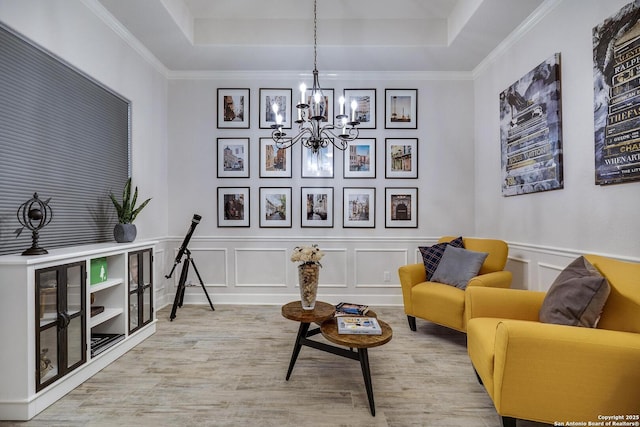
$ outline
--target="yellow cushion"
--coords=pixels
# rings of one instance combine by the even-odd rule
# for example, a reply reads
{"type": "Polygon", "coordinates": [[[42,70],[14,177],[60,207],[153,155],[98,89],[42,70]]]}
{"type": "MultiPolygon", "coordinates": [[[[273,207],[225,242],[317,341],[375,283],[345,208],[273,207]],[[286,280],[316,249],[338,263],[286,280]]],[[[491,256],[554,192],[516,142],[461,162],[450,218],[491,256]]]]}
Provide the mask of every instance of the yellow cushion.
{"type": "Polygon", "coordinates": [[[604,307],[602,315],[596,328],[603,329],[624,331],[640,333],[640,263],[625,262],[597,255],[585,255],[585,258],[605,276],[611,285],[611,291],[604,307]]]}
{"type": "Polygon", "coordinates": [[[460,331],[464,331],[464,311],[465,291],[450,285],[433,282],[424,282],[412,287],[411,294],[413,311],[413,315],[422,318],[427,318],[431,321],[460,331]]]}
{"type": "Polygon", "coordinates": [[[493,400],[494,382],[494,376],[495,338],[497,326],[501,319],[495,318],[474,318],[467,325],[467,347],[469,355],[472,359],[472,362],[486,389],[493,400]]]}

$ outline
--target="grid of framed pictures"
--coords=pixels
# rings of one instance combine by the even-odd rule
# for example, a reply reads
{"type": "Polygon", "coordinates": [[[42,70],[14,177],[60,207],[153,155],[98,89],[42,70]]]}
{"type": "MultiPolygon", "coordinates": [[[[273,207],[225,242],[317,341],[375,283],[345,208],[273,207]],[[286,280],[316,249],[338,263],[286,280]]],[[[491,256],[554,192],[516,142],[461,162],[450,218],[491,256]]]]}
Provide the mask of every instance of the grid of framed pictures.
{"type": "MultiPolygon", "coordinates": [[[[259,88],[258,124],[260,129],[270,129],[280,119],[284,129],[291,129],[294,121],[300,118],[295,105],[301,102],[310,104],[311,89],[307,89],[294,100],[292,88],[259,88]]],[[[330,123],[336,114],[347,114],[350,121],[359,121],[358,129],[376,129],[376,89],[343,89],[344,101],[335,112],[334,89],[323,89],[325,109],[316,113],[330,123]],[[354,100],[357,105],[355,109],[350,108],[354,100]]],[[[334,187],[300,186],[300,227],[305,228],[334,228],[334,187]]],[[[385,179],[418,179],[418,138],[398,136],[386,137],[384,147],[385,179]]],[[[376,206],[376,186],[366,187],[342,187],[342,228],[375,228],[376,206]]],[[[261,228],[292,228],[292,187],[258,187],[258,223],[261,228]]],[[[385,228],[418,228],[418,187],[385,187],[385,228]]],[[[246,137],[219,137],[217,141],[217,178],[250,178],[250,139],[246,137]]],[[[217,92],[217,128],[222,129],[248,129],[250,125],[250,88],[219,88],[217,92]]],[[[251,188],[247,186],[220,186],[217,190],[218,227],[250,227],[250,204],[251,188]]],[[[384,111],[385,129],[417,129],[418,89],[385,89],[384,111]]],[[[343,179],[376,179],[377,139],[363,133],[343,153],[343,179]]],[[[292,150],[278,148],[272,138],[265,136],[258,139],[259,178],[292,178],[292,150]]],[[[335,159],[333,146],[329,145],[316,154],[302,146],[300,178],[334,178],[335,159]]]]}

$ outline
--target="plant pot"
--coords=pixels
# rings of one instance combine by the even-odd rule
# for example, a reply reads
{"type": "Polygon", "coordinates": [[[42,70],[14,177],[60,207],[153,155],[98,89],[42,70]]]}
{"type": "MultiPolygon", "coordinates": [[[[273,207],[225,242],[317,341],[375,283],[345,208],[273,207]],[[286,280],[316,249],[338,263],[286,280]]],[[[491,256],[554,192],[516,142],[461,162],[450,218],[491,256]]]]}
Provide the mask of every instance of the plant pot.
{"type": "Polygon", "coordinates": [[[130,223],[125,224],[121,223],[117,223],[114,228],[114,238],[118,243],[122,243],[131,242],[135,240],[137,234],[137,230],[135,225],[130,223]]]}
{"type": "Polygon", "coordinates": [[[302,308],[305,310],[314,310],[316,300],[319,276],[319,265],[314,263],[310,263],[308,264],[302,264],[298,266],[299,284],[302,308]]]}

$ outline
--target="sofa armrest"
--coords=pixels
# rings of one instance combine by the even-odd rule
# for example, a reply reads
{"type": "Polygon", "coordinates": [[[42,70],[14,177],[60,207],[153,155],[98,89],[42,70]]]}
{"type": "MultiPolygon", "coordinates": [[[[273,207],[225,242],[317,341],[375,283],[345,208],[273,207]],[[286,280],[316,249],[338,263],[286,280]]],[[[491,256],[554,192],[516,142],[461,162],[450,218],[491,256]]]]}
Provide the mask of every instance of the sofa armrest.
{"type": "Polygon", "coordinates": [[[511,284],[512,278],[512,272],[503,270],[479,275],[473,278],[468,282],[467,287],[474,286],[490,287],[501,288],[509,288],[511,284]]]}
{"type": "Polygon", "coordinates": [[[507,289],[478,286],[468,286],[465,295],[465,313],[467,324],[471,318],[484,317],[538,321],[539,317],[539,311],[546,293],[542,292],[514,289],[507,289]]]}
{"type": "Polygon", "coordinates": [[[410,264],[399,267],[398,271],[403,297],[403,301],[406,313],[412,313],[411,292],[411,288],[418,284],[426,281],[426,272],[424,264],[420,263],[410,264]]]}
{"type": "Polygon", "coordinates": [[[637,414],[640,409],[640,389],[636,386],[640,381],[640,334],[635,333],[503,319],[496,327],[494,370],[494,402],[500,415],[527,418],[550,423],[556,420],[571,420],[598,421],[598,415],[611,414],[637,414]],[[541,402],[534,406],[530,402],[541,402]]]}

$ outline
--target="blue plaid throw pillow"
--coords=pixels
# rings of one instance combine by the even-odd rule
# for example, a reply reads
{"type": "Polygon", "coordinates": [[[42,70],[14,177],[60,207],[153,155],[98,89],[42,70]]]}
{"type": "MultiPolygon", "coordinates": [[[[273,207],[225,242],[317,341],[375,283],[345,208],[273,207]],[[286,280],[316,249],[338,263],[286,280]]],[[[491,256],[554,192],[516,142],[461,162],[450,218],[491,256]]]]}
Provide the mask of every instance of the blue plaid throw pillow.
{"type": "Polygon", "coordinates": [[[462,235],[450,242],[439,243],[428,247],[418,247],[422,255],[425,268],[427,281],[430,281],[435,271],[436,270],[445,250],[446,246],[449,245],[459,248],[464,248],[462,235]]]}

